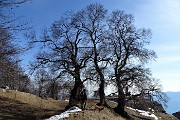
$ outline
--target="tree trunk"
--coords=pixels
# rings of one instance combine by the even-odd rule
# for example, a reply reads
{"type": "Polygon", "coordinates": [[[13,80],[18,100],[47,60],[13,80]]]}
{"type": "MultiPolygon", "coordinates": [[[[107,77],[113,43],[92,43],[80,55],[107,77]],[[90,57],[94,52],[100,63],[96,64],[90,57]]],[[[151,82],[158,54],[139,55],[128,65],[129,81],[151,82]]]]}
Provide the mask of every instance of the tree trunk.
{"type": "Polygon", "coordinates": [[[75,76],[75,83],[73,89],[71,91],[70,99],[69,100],[69,104],[65,107],[65,111],[66,110],[74,106],[80,107],[80,100],[79,96],[80,92],[81,91],[83,87],[83,83],[80,78],[80,74],[78,75],[77,73],[75,76]]]}
{"type": "Polygon", "coordinates": [[[116,108],[114,108],[114,111],[120,115],[124,117],[127,117],[128,116],[127,113],[126,114],[124,107],[125,109],[125,95],[123,91],[123,89],[119,83],[118,86],[118,104],[116,108]]]}
{"type": "Polygon", "coordinates": [[[98,58],[97,60],[98,56],[98,55],[96,47],[96,43],[94,41],[93,45],[94,43],[94,56],[95,54],[94,58],[94,62],[96,70],[100,78],[99,92],[100,102],[96,105],[104,106],[108,106],[105,100],[105,96],[104,89],[105,81],[104,76],[101,69],[98,64],[98,58]]]}
{"type": "Polygon", "coordinates": [[[105,100],[104,86],[105,82],[104,80],[105,79],[101,80],[101,82],[99,86],[99,92],[100,102],[96,105],[104,106],[108,105],[107,104],[105,100]]]}
{"type": "Polygon", "coordinates": [[[104,88],[105,84],[105,81],[104,76],[101,70],[97,64],[95,64],[96,66],[96,70],[98,73],[100,77],[99,91],[100,102],[96,105],[103,106],[107,106],[108,107],[107,103],[106,103],[104,90],[105,86],[104,88]]]}

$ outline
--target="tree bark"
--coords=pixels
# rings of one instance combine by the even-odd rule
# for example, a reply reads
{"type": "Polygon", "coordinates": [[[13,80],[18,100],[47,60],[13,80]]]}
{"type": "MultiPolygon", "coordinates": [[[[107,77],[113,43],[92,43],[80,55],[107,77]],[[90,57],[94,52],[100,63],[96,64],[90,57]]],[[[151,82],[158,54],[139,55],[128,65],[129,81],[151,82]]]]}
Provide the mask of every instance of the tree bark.
{"type": "Polygon", "coordinates": [[[96,70],[99,75],[100,79],[99,89],[99,93],[100,101],[97,105],[103,106],[107,106],[107,104],[105,100],[104,86],[105,84],[104,76],[101,69],[99,68],[97,58],[97,54],[95,51],[96,54],[95,55],[94,62],[96,70]]]}
{"type": "Polygon", "coordinates": [[[74,106],[80,107],[80,100],[79,96],[80,92],[84,86],[83,87],[83,83],[80,78],[80,72],[76,71],[75,75],[74,79],[75,77],[75,83],[73,89],[71,91],[70,99],[69,100],[69,104],[65,107],[65,111],[66,110],[74,106]]]}
{"type": "MultiPolygon", "coordinates": [[[[94,49],[94,62],[95,68],[100,78],[99,91],[100,102],[96,105],[103,106],[107,106],[107,104],[105,100],[105,96],[104,89],[105,81],[104,76],[101,69],[98,64],[98,55],[95,41],[93,41],[94,49]]],[[[93,37],[92,38],[93,40],[93,37]]]]}
{"type": "Polygon", "coordinates": [[[121,85],[120,80],[116,81],[118,82],[118,104],[116,108],[114,108],[114,111],[120,115],[124,117],[128,117],[127,112],[126,114],[124,107],[125,109],[125,95],[123,89],[121,85]]]}
{"type": "Polygon", "coordinates": [[[125,115],[127,114],[124,109],[125,105],[125,96],[123,92],[124,91],[118,90],[118,104],[116,108],[115,107],[115,112],[123,116],[127,116],[125,115]]]}
{"type": "MultiPolygon", "coordinates": [[[[107,104],[105,100],[104,86],[105,83],[104,79],[102,79],[100,84],[99,87],[99,92],[100,102],[96,105],[103,106],[107,106],[107,104]]],[[[100,79],[101,79],[101,78],[100,77],[100,79]]]]}

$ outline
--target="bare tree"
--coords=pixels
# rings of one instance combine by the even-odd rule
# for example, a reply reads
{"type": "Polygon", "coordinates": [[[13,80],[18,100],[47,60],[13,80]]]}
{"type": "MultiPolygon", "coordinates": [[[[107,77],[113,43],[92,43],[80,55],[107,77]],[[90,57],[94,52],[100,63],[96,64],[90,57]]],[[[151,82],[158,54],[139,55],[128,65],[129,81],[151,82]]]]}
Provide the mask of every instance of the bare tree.
{"type": "Polygon", "coordinates": [[[84,9],[78,13],[79,19],[77,22],[78,22],[76,26],[83,31],[83,32],[86,36],[85,35],[85,39],[87,39],[91,42],[91,46],[93,51],[92,59],[92,63],[99,77],[98,77],[100,82],[99,86],[99,90],[100,102],[97,104],[102,105],[107,105],[106,101],[105,100],[105,95],[104,91],[105,85],[105,76],[103,72],[103,70],[107,67],[108,61],[109,59],[107,58],[108,52],[108,50],[105,37],[106,31],[105,23],[107,11],[102,5],[98,4],[90,4],[84,9]]]}
{"type": "MultiPolygon", "coordinates": [[[[112,48],[113,52],[111,56],[114,73],[115,80],[118,88],[118,105],[115,109],[116,112],[123,115],[126,115],[124,108],[126,102],[125,100],[127,92],[128,92],[129,84],[132,86],[137,88],[137,95],[133,95],[136,96],[141,95],[146,90],[142,87],[151,80],[149,73],[145,68],[144,70],[143,64],[147,62],[152,59],[156,58],[156,56],[155,52],[146,48],[145,47],[146,44],[149,44],[149,39],[151,35],[151,31],[148,29],[137,29],[134,25],[134,17],[130,14],[126,14],[122,11],[116,10],[118,11],[113,11],[108,21],[109,27],[109,38],[111,41],[112,48]]],[[[148,91],[153,91],[153,90],[149,88],[148,91]]],[[[147,86],[145,87],[149,87],[151,86],[147,86]]]]}
{"type": "Polygon", "coordinates": [[[18,5],[22,4],[28,1],[31,1],[29,0],[1,0],[0,3],[0,8],[7,7],[15,7],[13,6],[18,7],[18,5]]]}
{"type": "Polygon", "coordinates": [[[41,69],[36,70],[35,77],[36,82],[38,85],[38,93],[39,97],[45,97],[46,93],[46,85],[47,85],[50,78],[47,71],[45,69],[41,68],[41,69]]]}
{"type": "Polygon", "coordinates": [[[59,82],[55,79],[51,79],[46,86],[47,91],[46,89],[47,96],[51,97],[52,98],[57,99],[60,89],[60,87],[59,82]]]}
{"type": "Polygon", "coordinates": [[[67,73],[73,77],[75,82],[74,85],[73,89],[71,91],[70,101],[68,106],[66,108],[76,105],[79,103],[79,94],[83,86],[83,84],[81,76],[81,72],[86,66],[86,64],[90,58],[92,53],[92,51],[88,46],[88,41],[87,41],[81,37],[84,35],[81,35],[82,31],[78,28],[76,26],[74,23],[78,20],[77,15],[69,12],[59,20],[53,23],[50,30],[44,30],[42,35],[42,39],[32,41],[35,43],[42,43],[42,46],[45,48],[43,52],[39,53],[37,57],[37,62],[40,66],[42,64],[46,65],[52,69],[52,71],[56,71],[57,73],[57,78],[61,77],[63,74],[67,73]]]}
{"type": "MultiPolygon", "coordinates": [[[[97,79],[99,86],[99,90],[100,100],[99,105],[107,105],[105,99],[104,86],[105,88],[106,79],[109,79],[108,84],[115,81],[116,85],[118,89],[118,104],[114,111],[122,115],[126,115],[124,108],[127,101],[135,98],[139,96],[151,95],[162,97],[159,93],[161,93],[160,87],[155,84],[155,80],[152,76],[149,69],[145,68],[144,64],[151,60],[155,59],[156,55],[154,51],[146,48],[145,46],[149,44],[149,40],[151,36],[151,31],[148,29],[139,29],[135,27],[134,22],[134,17],[130,14],[126,14],[122,11],[113,11],[111,15],[107,18],[107,11],[102,5],[98,4],[90,4],[85,8],[76,13],[68,12],[59,20],[53,23],[50,29],[44,29],[39,40],[35,39],[33,41],[33,43],[41,43],[42,51],[38,54],[37,59],[37,64],[33,64],[35,68],[42,65],[48,68],[57,73],[56,79],[61,78],[64,74],[69,75],[74,79],[74,85],[71,91],[70,100],[69,104],[66,109],[79,103],[79,93],[83,86],[83,82],[87,80],[97,79]]],[[[35,38],[33,35],[32,38],[35,38]]],[[[68,80],[68,77],[65,78],[68,80]]]]}
{"type": "MultiPolygon", "coordinates": [[[[20,77],[25,76],[21,73],[23,72],[20,67],[19,63],[20,61],[18,57],[19,54],[22,53],[23,49],[19,46],[14,36],[14,33],[25,28],[23,27],[22,23],[21,25],[14,24],[17,19],[13,19],[9,16],[6,15],[4,11],[6,9],[12,8],[25,2],[29,0],[1,0],[0,3],[0,9],[1,7],[0,14],[0,67],[1,65],[0,72],[0,77],[1,85],[8,85],[12,88],[14,89],[18,89],[17,87],[18,81],[20,77]]],[[[22,81],[24,82],[23,79],[22,81]]]]}

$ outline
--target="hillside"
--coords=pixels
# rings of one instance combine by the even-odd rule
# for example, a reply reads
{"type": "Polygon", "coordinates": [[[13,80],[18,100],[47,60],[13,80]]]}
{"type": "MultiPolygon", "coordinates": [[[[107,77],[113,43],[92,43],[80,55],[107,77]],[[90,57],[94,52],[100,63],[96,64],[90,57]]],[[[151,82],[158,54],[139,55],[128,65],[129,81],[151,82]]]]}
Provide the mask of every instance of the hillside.
{"type": "MultiPolygon", "coordinates": [[[[140,110],[134,110],[130,108],[127,107],[125,110],[128,114],[131,117],[127,119],[126,119],[115,113],[114,113],[112,109],[105,108],[101,111],[100,112],[97,110],[92,109],[92,105],[95,105],[93,104],[99,102],[95,100],[91,101],[88,101],[88,105],[89,103],[87,110],[85,110],[81,112],[71,114],[69,118],[66,119],[69,120],[157,120],[153,117],[149,117],[142,115],[140,110]]],[[[178,119],[171,115],[166,114],[162,113],[155,113],[155,114],[159,120],[178,120],[178,119]]],[[[118,104],[114,103],[110,102],[111,103],[107,103],[112,107],[114,107],[118,104]]],[[[153,114],[149,113],[150,116],[153,116],[153,114]]]]}
{"type": "Polygon", "coordinates": [[[17,91],[11,90],[4,92],[1,89],[0,91],[0,120],[14,119],[19,120],[31,120],[35,119],[46,118],[51,116],[55,114],[58,114],[64,110],[64,108],[67,104],[67,102],[63,101],[59,101],[51,99],[41,99],[41,98],[31,94],[17,91]]]}
{"type": "Polygon", "coordinates": [[[180,119],[180,110],[179,112],[173,113],[173,115],[179,119],[180,119]]]}
{"type": "MultiPolygon", "coordinates": [[[[51,116],[60,114],[63,112],[64,108],[68,103],[66,101],[62,100],[45,99],[41,99],[41,98],[31,94],[27,93],[10,90],[4,92],[0,89],[0,120],[5,120],[9,119],[18,120],[31,120],[48,118],[51,116]]],[[[70,114],[70,117],[65,119],[70,120],[120,120],[126,120],[112,111],[114,110],[108,108],[104,108],[103,110],[99,112],[98,110],[93,109],[93,108],[98,101],[99,100],[89,99],[87,102],[87,109],[83,111],[75,113],[70,114]]],[[[138,110],[134,110],[127,108],[126,107],[126,111],[130,117],[134,120],[143,120],[141,119],[149,120],[153,119],[153,118],[142,116],[138,110]]],[[[155,115],[163,120],[168,120],[170,119],[175,120],[179,120],[174,117],[173,116],[161,113],[155,113],[155,115]]],[[[108,103],[112,108],[116,106],[116,103],[110,102],[108,103]]]]}

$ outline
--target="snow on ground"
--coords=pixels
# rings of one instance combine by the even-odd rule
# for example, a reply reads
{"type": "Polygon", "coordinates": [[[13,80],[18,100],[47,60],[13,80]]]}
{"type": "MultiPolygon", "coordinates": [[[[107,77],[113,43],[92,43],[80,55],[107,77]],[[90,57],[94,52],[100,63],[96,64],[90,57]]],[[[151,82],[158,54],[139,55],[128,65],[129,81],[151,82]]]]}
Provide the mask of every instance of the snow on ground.
{"type": "Polygon", "coordinates": [[[140,113],[140,115],[152,118],[155,120],[158,120],[158,117],[155,115],[147,111],[140,110],[131,108],[132,107],[127,107],[127,108],[132,110],[135,111],[136,111],[140,113]]]}
{"type": "Polygon", "coordinates": [[[65,99],[65,102],[69,102],[69,100],[67,99],[65,99]]]}
{"type": "Polygon", "coordinates": [[[117,103],[117,102],[110,100],[109,101],[109,102],[114,103],[118,104],[117,103]]]}
{"type": "Polygon", "coordinates": [[[82,111],[80,108],[73,106],[75,107],[73,107],[68,110],[64,112],[59,115],[55,115],[47,119],[44,120],[61,120],[70,116],[68,115],[71,113],[82,111]]]}

